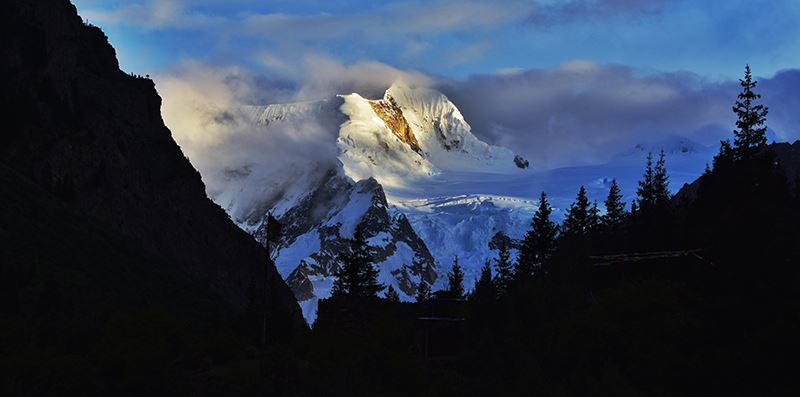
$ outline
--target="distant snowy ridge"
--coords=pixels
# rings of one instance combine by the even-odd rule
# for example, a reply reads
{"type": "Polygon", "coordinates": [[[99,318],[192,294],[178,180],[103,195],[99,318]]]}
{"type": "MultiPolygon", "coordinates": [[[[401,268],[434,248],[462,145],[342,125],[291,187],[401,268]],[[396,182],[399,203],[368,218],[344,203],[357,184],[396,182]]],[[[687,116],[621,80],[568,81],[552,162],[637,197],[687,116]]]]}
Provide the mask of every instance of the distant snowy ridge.
{"type": "Polygon", "coordinates": [[[246,168],[232,171],[228,190],[215,193],[215,198],[241,227],[263,242],[265,238],[266,218],[269,212],[284,224],[283,236],[273,253],[278,270],[287,281],[301,304],[307,321],[314,322],[317,299],[328,297],[336,271],[341,267],[339,255],[349,249],[349,241],[357,227],[364,229],[383,283],[394,286],[403,300],[411,300],[420,281],[442,288],[454,255],[459,254],[465,264],[468,288],[478,273],[474,265],[494,256],[487,244],[498,231],[518,239],[523,234],[531,215],[532,202],[500,195],[457,195],[428,198],[430,192],[424,187],[448,181],[451,172],[478,173],[489,179],[493,175],[520,176],[530,172],[528,161],[505,148],[487,144],[476,137],[456,106],[441,93],[425,88],[413,88],[399,82],[388,88],[382,98],[369,99],[355,93],[317,101],[245,107],[235,110],[237,116],[270,134],[270,129],[312,122],[337,134],[335,142],[339,165],[332,168],[313,159],[299,159],[268,175],[254,175],[246,168]],[[243,195],[244,190],[258,194],[243,195]]]}

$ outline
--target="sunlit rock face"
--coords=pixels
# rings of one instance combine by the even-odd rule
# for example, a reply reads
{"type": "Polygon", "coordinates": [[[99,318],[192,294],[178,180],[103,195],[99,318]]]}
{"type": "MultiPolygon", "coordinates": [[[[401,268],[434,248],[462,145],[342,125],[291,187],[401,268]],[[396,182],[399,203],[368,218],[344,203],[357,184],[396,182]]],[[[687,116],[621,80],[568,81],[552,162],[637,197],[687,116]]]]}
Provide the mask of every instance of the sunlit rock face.
{"type": "MultiPolygon", "coordinates": [[[[488,144],[477,138],[455,105],[443,94],[433,89],[409,86],[400,82],[391,85],[380,99],[366,98],[355,92],[317,101],[249,107],[230,112],[268,137],[277,129],[310,122],[334,134],[338,164],[327,167],[312,156],[281,165],[286,172],[273,172],[268,180],[246,170],[227,174],[233,182],[212,195],[240,226],[260,241],[266,241],[264,220],[269,212],[284,224],[284,235],[273,253],[277,267],[300,302],[307,320],[313,322],[317,299],[328,297],[336,273],[341,267],[340,254],[349,250],[355,227],[364,229],[383,284],[394,286],[403,300],[412,300],[419,283],[424,282],[440,288],[456,252],[468,268],[474,263],[477,270],[491,254],[488,245],[491,235],[499,231],[509,232],[517,238],[518,225],[528,225],[527,212],[512,210],[506,206],[527,206],[527,202],[492,196],[476,196],[477,202],[463,203],[462,191],[453,199],[431,197],[428,186],[448,186],[454,172],[471,183],[480,180],[522,176],[528,163],[508,149],[488,144]]],[[[473,272],[467,268],[471,286],[473,272]]]]}
{"type": "Polygon", "coordinates": [[[422,154],[420,146],[411,128],[404,117],[402,111],[398,106],[396,102],[392,97],[387,95],[383,100],[373,101],[369,102],[375,112],[384,122],[394,135],[416,152],[422,154]]]}
{"type": "MultiPolygon", "coordinates": [[[[328,298],[335,275],[342,269],[341,255],[351,250],[350,242],[357,230],[361,231],[369,246],[369,250],[379,271],[379,281],[386,285],[393,285],[404,300],[411,300],[420,282],[435,284],[437,277],[436,264],[426,245],[414,231],[404,214],[391,212],[383,189],[377,181],[371,178],[354,183],[339,173],[332,171],[323,183],[288,211],[279,215],[278,220],[283,226],[283,232],[275,254],[275,264],[300,302],[306,302],[302,307],[307,320],[313,321],[317,299],[328,298]]],[[[266,238],[265,222],[253,234],[262,241],[266,238]]]]}

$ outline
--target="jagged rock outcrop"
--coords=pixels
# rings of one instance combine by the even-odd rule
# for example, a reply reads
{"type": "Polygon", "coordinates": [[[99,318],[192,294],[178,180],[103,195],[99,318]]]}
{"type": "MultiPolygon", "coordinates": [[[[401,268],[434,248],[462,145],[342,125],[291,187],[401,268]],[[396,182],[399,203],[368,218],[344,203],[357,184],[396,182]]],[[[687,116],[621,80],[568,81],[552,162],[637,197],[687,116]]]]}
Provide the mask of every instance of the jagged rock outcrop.
{"type": "Polygon", "coordinates": [[[384,122],[394,135],[416,152],[422,156],[422,150],[416,137],[404,116],[402,111],[392,96],[387,95],[384,99],[369,102],[375,112],[384,122]]]}
{"type": "MultiPolygon", "coordinates": [[[[267,305],[272,324],[300,330],[304,327],[299,309],[289,289],[272,266],[267,265],[265,250],[247,234],[236,227],[221,208],[208,199],[199,174],[184,156],[162,120],[160,112],[161,101],[151,80],[126,74],[120,70],[114,51],[99,28],[84,24],[68,0],[12,0],[5,3],[0,29],[4,39],[0,45],[2,82],[0,101],[4,114],[0,159],[9,169],[40,187],[70,208],[125,238],[149,257],[157,257],[160,263],[185,276],[187,281],[199,285],[234,312],[243,313],[254,305],[267,305]]],[[[115,272],[115,263],[107,263],[108,271],[115,272]]],[[[152,286],[142,285],[143,294],[152,286]]]]}
{"type": "Polygon", "coordinates": [[[287,284],[289,285],[298,301],[305,301],[314,298],[314,291],[313,284],[309,277],[310,271],[307,263],[303,260],[301,260],[299,265],[292,271],[286,279],[287,284]]]}
{"type": "Polygon", "coordinates": [[[352,238],[357,228],[361,230],[368,242],[376,265],[392,275],[406,274],[416,280],[400,287],[401,291],[412,296],[420,279],[433,283],[436,278],[434,261],[423,241],[418,237],[404,215],[390,216],[384,191],[374,178],[353,184],[339,174],[331,173],[328,179],[317,189],[293,208],[278,219],[285,226],[277,260],[279,267],[304,266],[306,275],[332,278],[341,268],[340,254],[351,248],[347,239],[352,238]],[[295,263],[298,249],[308,246],[308,240],[312,240],[314,249],[295,263]]]}
{"type": "MultiPolygon", "coordinates": [[[[331,170],[321,184],[286,212],[277,216],[282,226],[281,238],[276,248],[275,263],[299,301],[328,297],[331,283],[342,265],[340,255],[350,249],[350,242],[356,230],[360,229],[368,243],[381,282],[393,285],[409,297],[413,296],[420,281],[433,284],[437,278],[436,264],[426,245],[415,232],[405,215],[391,213],[382,186],[373,178],[355,182],[335,170],[331,170]]],[[[266,221],[253,233],[258,241],[266,241],[266,221]]],[[[305,313],[307,321],[312,322],[314,317],[313,306],[302,306],[313,312],[305,313]]]]}
{"type": "Polygon", "coordinates": [[[530,165],[529,161],[527,160],[523,157],[519,155],[515,155],[514,158],[514,162],[515,164],[518,168],[523,169],[528,168],[530,165]]]}
{"type": "Polygon", "coordinates": [[[503,244],[509,249],[519,250],[521,246],[521,241],[513,239],[501,231],[499,231],[489,240],[488,245],[489,249],[494,250],[499,250],[503,244]]]}

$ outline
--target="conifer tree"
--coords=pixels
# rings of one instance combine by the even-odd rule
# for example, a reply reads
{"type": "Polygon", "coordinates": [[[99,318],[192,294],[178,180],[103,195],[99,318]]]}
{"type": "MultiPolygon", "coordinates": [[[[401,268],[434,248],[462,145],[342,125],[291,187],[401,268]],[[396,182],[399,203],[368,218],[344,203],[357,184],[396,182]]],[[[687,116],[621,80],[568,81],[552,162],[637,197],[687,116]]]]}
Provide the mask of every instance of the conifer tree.
{"type": "Polygon", "coordinates": [[[655,166],[652,186],[653,190],[654,205],[658,208],[663,208],[669,204],[670,197],[669,186],[668,188],[669,179],[665,164],[666,163],[664,150],[659,153],[659,158],[655,166]]]}
{"type": "Polygon", "coordinates": [[[712,165],[714,170],[718,171],[728,167],[735,160],[734,151],[729,140],[720,140],[720,146],[719,153],[714,156],[712,165]]]}
{"type": "Polygon", "coordinates": [[[393,287],[392,285],[389,285],[384,295],[384,297],[387,301],[392,302],[399,302],[400,300],[399,294],[397,292],[393,287]]]}
{"type": "Polygon", "coordinates": [[[428,301],[430,298],[430,287],[425,280],[421,280],[418,286],[416,296],[415,295],[416,302],[421,303],[428,301]]]}
{"type": "Polygon", "coordinates": [[[340,254],[340,259],[342,263],[342,268],[337,274],[332,289],[332,295],[337,296],[376,297],[378,293],[386,287],[378,281],[378,271],[373,265],[373,259],[368,246],[361,230],[357,230],[353,239],[350,240],[350,251],[340,254]]]}
{"type": "Polygon", "coordinates": [[[510,261],[510,251],[506,243],[503,241],[499,248],[498,258],[495,265],[496,269],[495,285],[499,294],[504,295],[509,292],[514,276],[512,265],[510,261]]]}
{"type": "Polygon", "coordinates": [[[549,259],[555,248],[555,242],[558,231],[558,226],[550,218],[552,213],[552,209],[547,201],[546,194],[542,191],[539,201],[539,205],[535,213],[531,222],[531,227],[524,237],[517,261],[515,265],[515,275],[517,279],[525,278],[533,275],[536,267],[541,265],[549,259]]]}
{"type": "Polygon", "coordinates": [[[566,236],[584,236],[590,233],[593,228],[593,217],[591,211],[590,205],[585,188],[581,186],[575,201],[571,205],[567,212],[563,225],[563,234],[566,236]]]}
{"type": "Polygon", "coordinates": [[[453,298],[459,299],[463,298],[464,294],[463,279],[464,281],[464,274],[461,267],[458,262],[458,257],[456,256],[451,270],[448,274],[448,284],[449,282],[448,294],[453,298]]]}
{"type": "Polygon", "coordinates": [[[746,64],[744,78],[739,80],[742,90],[733,108],[738,118],[734,132],[734,145],[737,158],[742,159],[751,157],[753,153],[767,145],[765,121],[768,113],[768,108],[761,104],[756,104],[756,101],[762,97],[753,91],[757,84],[752,78],[750,66],[746,64]]]}
{"type": "Polygon", "coordinates": [[[588,225],[588,229],[589,233],[595,232],[599,229],[601,222],[601,218],[599,209],[596,201],[595,200],[589,210],[588,225]]]}
{"type": "Polygon", "coordinates": [[[496,297],[497,294],[494,281],[492,277],[491,263],[488,259],[481,269],[480,277],[476,282],[474,289],[471,295],[472,300],[484,302],[492,300],[496,297]]]}
{"type": "Polygon", "coordinates": [[[637,209],[646,212],[653,208],[655,205],[655,200],[654,185],[655,173],[653,165],[653,156],[651,151],[647,157],[647,161],[644,175],[642,180],[638,182],[637,195],[637,209]]]}
{"type": "Polygon", "coordinates": [[[620,226],[625,221],[625,204],[622,200],[622,196],[621,191],[615,179],[611,183],[608,196],[604,203],[606,210],[606,214],[603,216],[602,221],[605,227],[613,229],[620,226]]]}
{"type": "Polygon", "coordinates": [[[643,179],[639,184],[637,191],[638,201],[637,199],[638,210],[644,213],[650,213],[654,210],[659,209],[663,209],[667,207],[671,196],[668,188],[669,179],[665,164],[666,164],[665,151],[661,150],[660,155],[654,166],[652,153],[648,154],[646,167],[643,179]]]}

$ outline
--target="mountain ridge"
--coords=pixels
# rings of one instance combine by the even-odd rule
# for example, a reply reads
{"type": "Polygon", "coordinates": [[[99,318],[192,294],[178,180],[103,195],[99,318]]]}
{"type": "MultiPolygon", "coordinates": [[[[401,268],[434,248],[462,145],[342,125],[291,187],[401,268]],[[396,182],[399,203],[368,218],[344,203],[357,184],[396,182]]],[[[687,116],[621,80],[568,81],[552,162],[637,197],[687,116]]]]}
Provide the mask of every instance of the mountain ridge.
{"type": "Polygon", "coordinates": [[[4,77],[0,102],[8,110],[0,153],[6,165],[89,218],[128,238],[146,252],[157,253],[167,263],[203,283],[235,311],[243,315],[253,303],[253,291],[258,295],[257,303],[272,308],[276,325],[283,323],[299,332],[304,328],[299,310],[290,292],[273,267],[267,264],[265,251],[234,225],[223,210],[206,197],[203,181],[173,139],[161,117],[161,100],[151,80],[120,71],[114,50],[101,30],[82,21],[75,7],[66,0],[47,0],[32,2],[13,0],[3,18],[2,34],[12,40],[2,42],[1,50],[6,60],[0,67],[4,77]]]}

